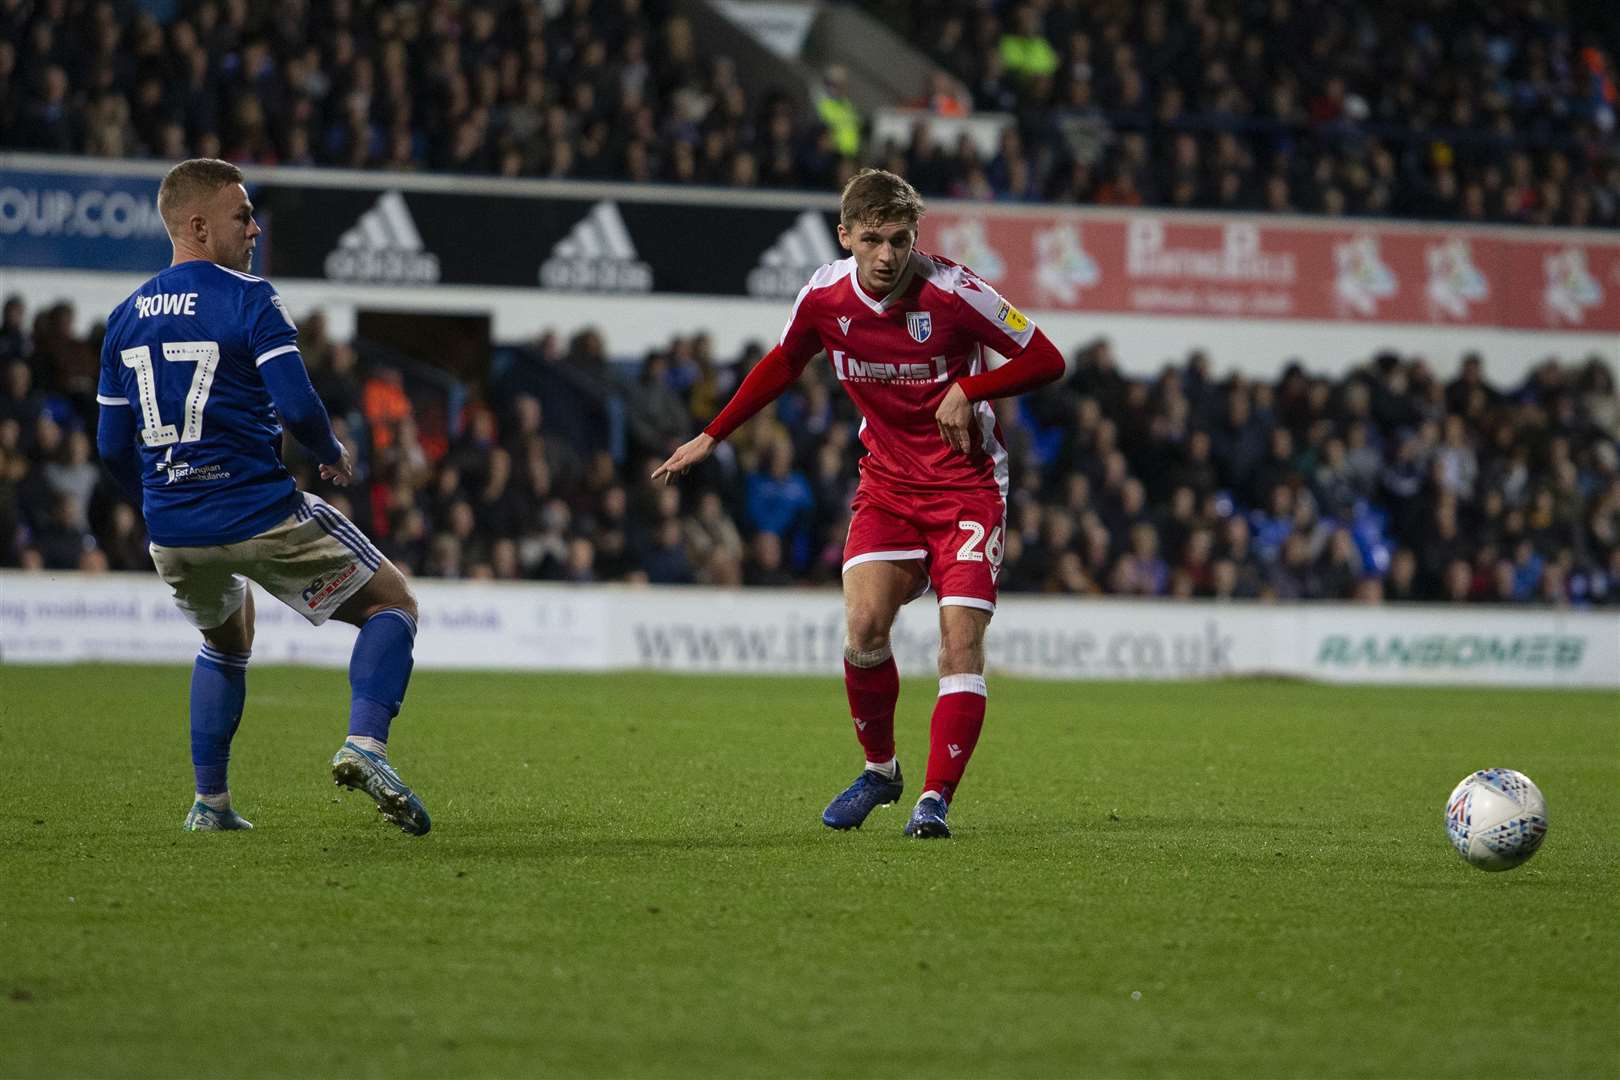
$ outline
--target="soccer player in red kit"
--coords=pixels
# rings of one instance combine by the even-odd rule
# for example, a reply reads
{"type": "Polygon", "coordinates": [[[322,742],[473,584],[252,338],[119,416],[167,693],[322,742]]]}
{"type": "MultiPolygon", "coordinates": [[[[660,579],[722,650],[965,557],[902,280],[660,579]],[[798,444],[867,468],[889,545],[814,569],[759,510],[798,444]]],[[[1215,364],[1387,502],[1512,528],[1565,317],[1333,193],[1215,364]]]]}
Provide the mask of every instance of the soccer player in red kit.
{"type": "Polygon", "coordinates": [[[710,455],[714,446],[791,385],[817,353],[825,349],[836,376],[864,417],[859,434],[866,449],[844,552],[843,575],[847,625],[845,682],[856,733],[866,755],[865,770],[824,810],[823,823],[836,829],[858,827],[876,806],[898,801],[904,789],[892,730],[900,682],[889,644],[892,625],[901,606],[933,586],[940,618],[939,685],[923,792],[904,830],[912,838],[948,837],[947,810],[979,738],[986,708],[983,639],[995,607],[1006,520],[1007,452],[989,400],[1029,391],[1061,376],[1062,355],[1028,319],[969,269],[915,249],[923,203],[909,183],[890,172],[868,168],[849,181],[842,194],[838,239],[852,257],[820,267],[799,294],[780,341],[746,377],[731,400],[702,433],[679,448],[652,475],[668,484],[710,455]],[[983,359],[987,347],[1010,359],[992,372],[983,359]]]}

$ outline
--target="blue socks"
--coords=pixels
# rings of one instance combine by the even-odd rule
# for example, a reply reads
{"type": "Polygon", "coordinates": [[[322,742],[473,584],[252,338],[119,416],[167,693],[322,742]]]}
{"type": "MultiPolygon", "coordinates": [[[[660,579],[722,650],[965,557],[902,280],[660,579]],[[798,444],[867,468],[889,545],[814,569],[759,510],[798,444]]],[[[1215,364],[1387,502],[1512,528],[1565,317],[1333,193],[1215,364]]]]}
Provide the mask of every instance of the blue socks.
{"type": "Polygon", "coordinates": [[[354,646],[349,669],[349,677],[352,693],[349,735],[367,737],[386,743],[391,721],[400,710],[413,666],[412,650],[417,627],[414,617],[399,609],[390,608],[373,615],[362,627],[354,646]]]}
{"type": "MultiPolygon", "coordinates": [[[[371,617],[360,630],[348,668],[352,694],[349,734],[386,742],[391,722],[400,710],[413,666],[412,652],[416,630],[415,619],[400,609],[387,609],[371,617]]],[[[228,790],[227,775],[231,742],[241,721],[246,697],[246,672],[251,652],[228,653],[205,643],[195,659],[190,695],[190,733],[197,795],[224,797],[228,790]]]]}
{"type": "Polygon", "coordinates": [[[227,773],[231,741],[239,725],[244,708],[246,689],[245,677],[250,653],[226,653],[205,643],[195,661],[190,697],[191,742],[197,793],[203,795],[222,795],[228,790],[227,773]]]}

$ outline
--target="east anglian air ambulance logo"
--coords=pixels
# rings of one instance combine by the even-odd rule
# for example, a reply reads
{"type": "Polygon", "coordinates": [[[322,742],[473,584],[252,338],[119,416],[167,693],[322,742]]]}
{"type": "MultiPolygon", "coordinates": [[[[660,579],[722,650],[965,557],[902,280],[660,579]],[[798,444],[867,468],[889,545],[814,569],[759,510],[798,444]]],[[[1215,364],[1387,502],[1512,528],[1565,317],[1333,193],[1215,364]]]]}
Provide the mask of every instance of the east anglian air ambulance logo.
{"type": "Polygon", "coordinates": [[[911,337],[918,343],[925,343],[931,335],[932,329],[931,313],[926,311],[907,312],[907,326],[911,337]]]}

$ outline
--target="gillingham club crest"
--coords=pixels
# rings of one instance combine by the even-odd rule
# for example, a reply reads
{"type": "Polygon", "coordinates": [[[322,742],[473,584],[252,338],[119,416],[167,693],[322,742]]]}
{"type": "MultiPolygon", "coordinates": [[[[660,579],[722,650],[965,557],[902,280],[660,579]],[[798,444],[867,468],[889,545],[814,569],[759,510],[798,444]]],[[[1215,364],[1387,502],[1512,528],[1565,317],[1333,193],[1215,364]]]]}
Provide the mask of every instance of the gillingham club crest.
{"type": "Polygon", "coordinates": [[[907,312],[907,326],[911,337],[918,343],[925,343],[931,335],[932,329],[931,313],[926,311],[907,312]]]}

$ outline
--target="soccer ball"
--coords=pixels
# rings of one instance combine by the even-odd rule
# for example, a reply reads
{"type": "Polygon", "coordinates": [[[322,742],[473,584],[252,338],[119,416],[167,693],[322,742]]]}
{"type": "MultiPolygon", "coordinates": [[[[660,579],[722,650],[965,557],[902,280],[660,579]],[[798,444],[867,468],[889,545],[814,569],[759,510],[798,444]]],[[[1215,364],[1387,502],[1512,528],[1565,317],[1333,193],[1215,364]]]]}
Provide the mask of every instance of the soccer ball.
{"type": "Polygon", "coordinates": [[[1526,775],[1510,769],[1486,769],[1467,776],[1455,787],[1446,803],[1446,829],[1451,842],[1465,861],[1485,871],[1503,871],[1522,865],[1540,848],[1548,828],[1547,804],[1540,790],[1526,775]]]}

